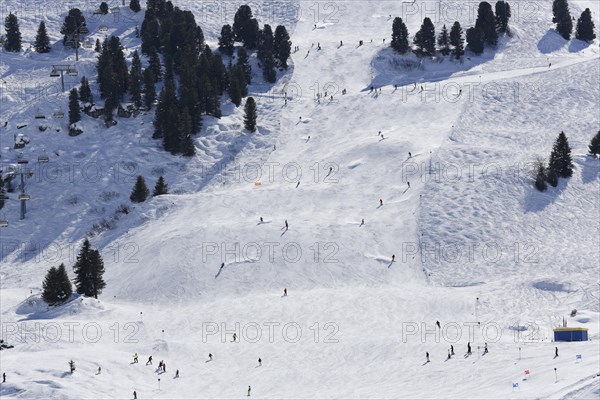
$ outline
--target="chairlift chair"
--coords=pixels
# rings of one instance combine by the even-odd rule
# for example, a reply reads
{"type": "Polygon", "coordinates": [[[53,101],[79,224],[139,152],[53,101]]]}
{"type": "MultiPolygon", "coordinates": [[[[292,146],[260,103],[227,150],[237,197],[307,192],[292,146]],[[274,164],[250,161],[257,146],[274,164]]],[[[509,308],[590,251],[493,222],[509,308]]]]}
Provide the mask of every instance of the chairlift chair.
{"type": "Polygon", "coordinates": [[[71,76],[77,76],[78,74],[77,70],[73,69],[69,69],[67,72],[68,75],[71,76]]]}
{"type": "Polygon", "coordinates": [[[62,110],[58,110],[54,112],[53,115],[54,118],[64,118],[64,112],[62,110]]]}
{"type": "Polygon", "coordinates": [[[26,193],[21,193],[19,196],[19,200],[22,201],[26,201],[30,200],[30,195],[26,193]]]}
{"type": "Polygon", "coordinates": [[[103,25],[99,27],[99,31],[102,32],[106,32],[108,31],[108,27],[104,25],[103,25]]]}
{"type": "Polygon", "coordinates": [[[46,118],[44,114],[40,112],[39,108],[36,112],[35,117],[35,119],[44,119],[46,118]]]}
{"type": "Polygon", "coordinates": [[[50,77],[60,77],[60,73],[55,69],[53,68],[50,74],[50,77]]]}
{"type": "Polygon", "coordinates": [[[1,219],[0,217],[0,228],[3,227],[8,227],[9,225],[9,223],[4,213],[1,219]]]}
{"type": "Polygon", "coordinates": [[[25,159],[23,155],[19,155],[17,159],[17,163],[20,164],[27,164],[28,162],[29,161],[25,159]]]}

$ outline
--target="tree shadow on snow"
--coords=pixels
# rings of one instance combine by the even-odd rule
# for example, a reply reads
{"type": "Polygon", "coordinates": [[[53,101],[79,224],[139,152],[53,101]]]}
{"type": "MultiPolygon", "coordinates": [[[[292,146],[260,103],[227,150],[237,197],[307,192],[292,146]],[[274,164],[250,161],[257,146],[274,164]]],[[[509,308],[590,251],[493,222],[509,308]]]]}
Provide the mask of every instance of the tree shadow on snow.
{"type": "MultiPolygon", "coordinates": [[[[476,73],[465,73],[479,65],[494,59],[497,50],[486,50],[483,54],[476,56],[467,53],[460,62],[449,56],[432,59],[428,58],[419,58],[412,53],[404,55],[399,55],[390,47],[386,47],[379,51],[371,62],[375,75],[371,83],[362,91],[368,91],[370,87],[377,88],[393,85],[400,87],[416,83],[438,82],[446,80],[455,74],[464,75],[476,75],[476,73]]],[[[409,90],[404,93],[408,94],[409,90]]]]}
{"type": "Polygon", "coordinates": [[[570,42],[568,48],[569,52],[574,53],[584,50],[590,46],[590,43],[573,38],[570,42]]]}
{"type": "Polygon", "coordinates": [[[552,187],[548,185],[548,188],[546,192],[539,192],[531,183],[529,190],[524,199],[524,212],[539,212],[544,210],[549,205],[553,203],[556,199],[567,187],[569,180],[570,179],[560,178],[557,187],[552,187]]]}
{"type": "Polygon", "coordinates": [[[543,37],[539,41],[537,45],[538,51],[543,54],[549,54],[559,50],[565,46],[568,42],[554,29],[549,29],[543,37]]]}
{"type": "Polygon", "coordinates": [[[582,162],[578,162],[583,165],[581,169],[582,173],[582,183],[587,184],[594,182],[598,180],[600,176],[600,160],[594,157],[590,156],[586,156],[582,162]]]}

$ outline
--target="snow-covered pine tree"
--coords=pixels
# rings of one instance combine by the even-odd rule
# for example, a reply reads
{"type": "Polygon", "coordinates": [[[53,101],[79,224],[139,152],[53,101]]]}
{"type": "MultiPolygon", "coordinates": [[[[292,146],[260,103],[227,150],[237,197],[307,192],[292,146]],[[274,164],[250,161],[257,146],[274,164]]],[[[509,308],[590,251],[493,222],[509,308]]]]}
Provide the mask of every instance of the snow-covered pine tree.
{"type": "Polygon", "coordinates": [[[42,299],[49,305],[57,305],[62,304],[68,300],[73,292],[72,285],[66,272],[65,265],[61,263],[58,268],[52,267],[48,270],[43,283],[42,299]]]}
{"type": "Polygon", "coordinates": [[[159,176],[159,178],[156,183],[153,191],[152,196],[157,196],[161,195],[168,194],[168,186],[165,182],[163,176],[159,176]]]}
{"type": "Polygon", "coordinates": [[[143,176],[138,176],[135,183],[130,196],[130,200],[135,203],[139,203],[144,202],[147,198],[149,194],[149,190],[144,180],[143,176]]]}
{"type": "Polygon", "coordinates": [[[255,101],[252,97],[248,97],[246,101],[245,108],[244,122],[244,126],[248,131],[252,132],[256,132],[256,121],[257,117],[256,110],[256,105],[255,101]]]}
{"type": "Polygon", "coordinates": [[[5,19],[5,28],[6,34],[4,43],[4,47],[6,51],[11,52],[17,52],[21,51],[22,47],[22,42],[20,29],[18,20],[16,15],[9,11],[9,15],[5,19]]]}
{"type": "Polygon", "coordinates": [[[595,31],[595,27],[592,18],[590,9],[586,8],[582,13],[577,22],[576,29],[576,38],[583,41],[587,42],[591,42],[596,38],[595,31]]]}
{"type": "Polygon", "coordinates": [[[48,53],[51,49],[50,44],[50,40],[47,33],[46,28],[44,21],[41,21],[38,28],[35,40],[34,45],[36,52],[41,53],[48,53]]]}
{"type": "Polygon", "coordinates": [[[410,51],[409,36],[407,28],[404,22],[400,17],[396,17],[393,22],[392,29],[392,35],[391,46],[394,50],[400,54],[405,54],[410,51]]]}
{"type": "Polygon", "coordinates": [[[554,0],[552,8],[553,12],[553,17],[552,22],[556,24],[556,29],[559,34],[566,40],[570,40],[573,27],[572,19],[570,14],[569,7],[567,0],[554,0]]]}

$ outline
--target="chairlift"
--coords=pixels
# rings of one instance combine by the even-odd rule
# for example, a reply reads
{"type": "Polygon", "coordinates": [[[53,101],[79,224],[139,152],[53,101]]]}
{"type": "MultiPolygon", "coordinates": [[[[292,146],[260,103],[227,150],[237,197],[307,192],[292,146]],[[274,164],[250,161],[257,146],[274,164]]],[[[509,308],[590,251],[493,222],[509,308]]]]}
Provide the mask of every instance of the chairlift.
{"type": "Polygon", "coordinates": [[[60,73],[55,69],[53,68],[50,74],[50,77],[60,77],[60,73]]]}
{"type": "Polygon", "coordinates": [[[3,227],[8,227],[9,225],[9,223],[4,213],[1,219],[0,217],[0,228],[3,227]]]}
{"type": "Polygon", "coordinates": [[[77,76],[78,74],[77,70],[73,69],[68,69],[67,72],[68,75],[71,76],[77,76]]]}
{"type": "Polygon", "coordinates": [[[35,119],[44,119],[46,118],[44,114],[40,112],[39,108],[36,112],[35,117],[35,119]]]}
{"type": "Polygon", "coordinates": [[[103,25],[99,27],[99,31],[102,32],[106,32],[108,31],[108,27],[104,25],[103,25]]]}
{"type": "Polygon", "coordinates": [[[64,118],[64,112],[62,110],[58,110],[54,112],[53,115],[54,118],[64,118]]]}
{"type": "Polygon", "coordinates": [[[18,164],[26,164],[28,163],[28,159],[27,161],[22,154],[18,156],[17,161],[18,164]]]}
{"type": "Polygon", "coordinates": [[[46,154],[45,150],[44,150],[42,155],[38,156],[38,162],[41,163],[45,163],[49,162],[49,159],[47,155],[46,154]]]}
{"type": "Polygon", "coordinates": [[[22,201],[26,201],[30,200],[30,195],[26,193],[21,193],[19,196],[19,200],[22,201]]]}

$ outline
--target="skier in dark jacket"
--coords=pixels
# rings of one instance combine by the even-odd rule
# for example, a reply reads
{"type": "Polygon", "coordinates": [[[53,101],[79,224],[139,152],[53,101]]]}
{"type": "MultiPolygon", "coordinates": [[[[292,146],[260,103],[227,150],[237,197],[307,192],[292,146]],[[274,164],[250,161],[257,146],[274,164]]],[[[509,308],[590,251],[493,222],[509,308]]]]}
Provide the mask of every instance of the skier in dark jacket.
{"type": "Polygon", "coordinates": [[[152,365],[152,356],[149,356],[149,358],[146,364],[147,366],[148,364],[152,365]]]}
{"type": "Polygon", "coordinates": [[[429,355],[428,351],[427,353],[426,351],[426,362],[430,362],[429,355]]]}
{"type": "Polygon", "coordinates": [[[470,342],[468,342],[467,347],[467,354],[470,354],[468,355],[472,354],[470,342]]]}

